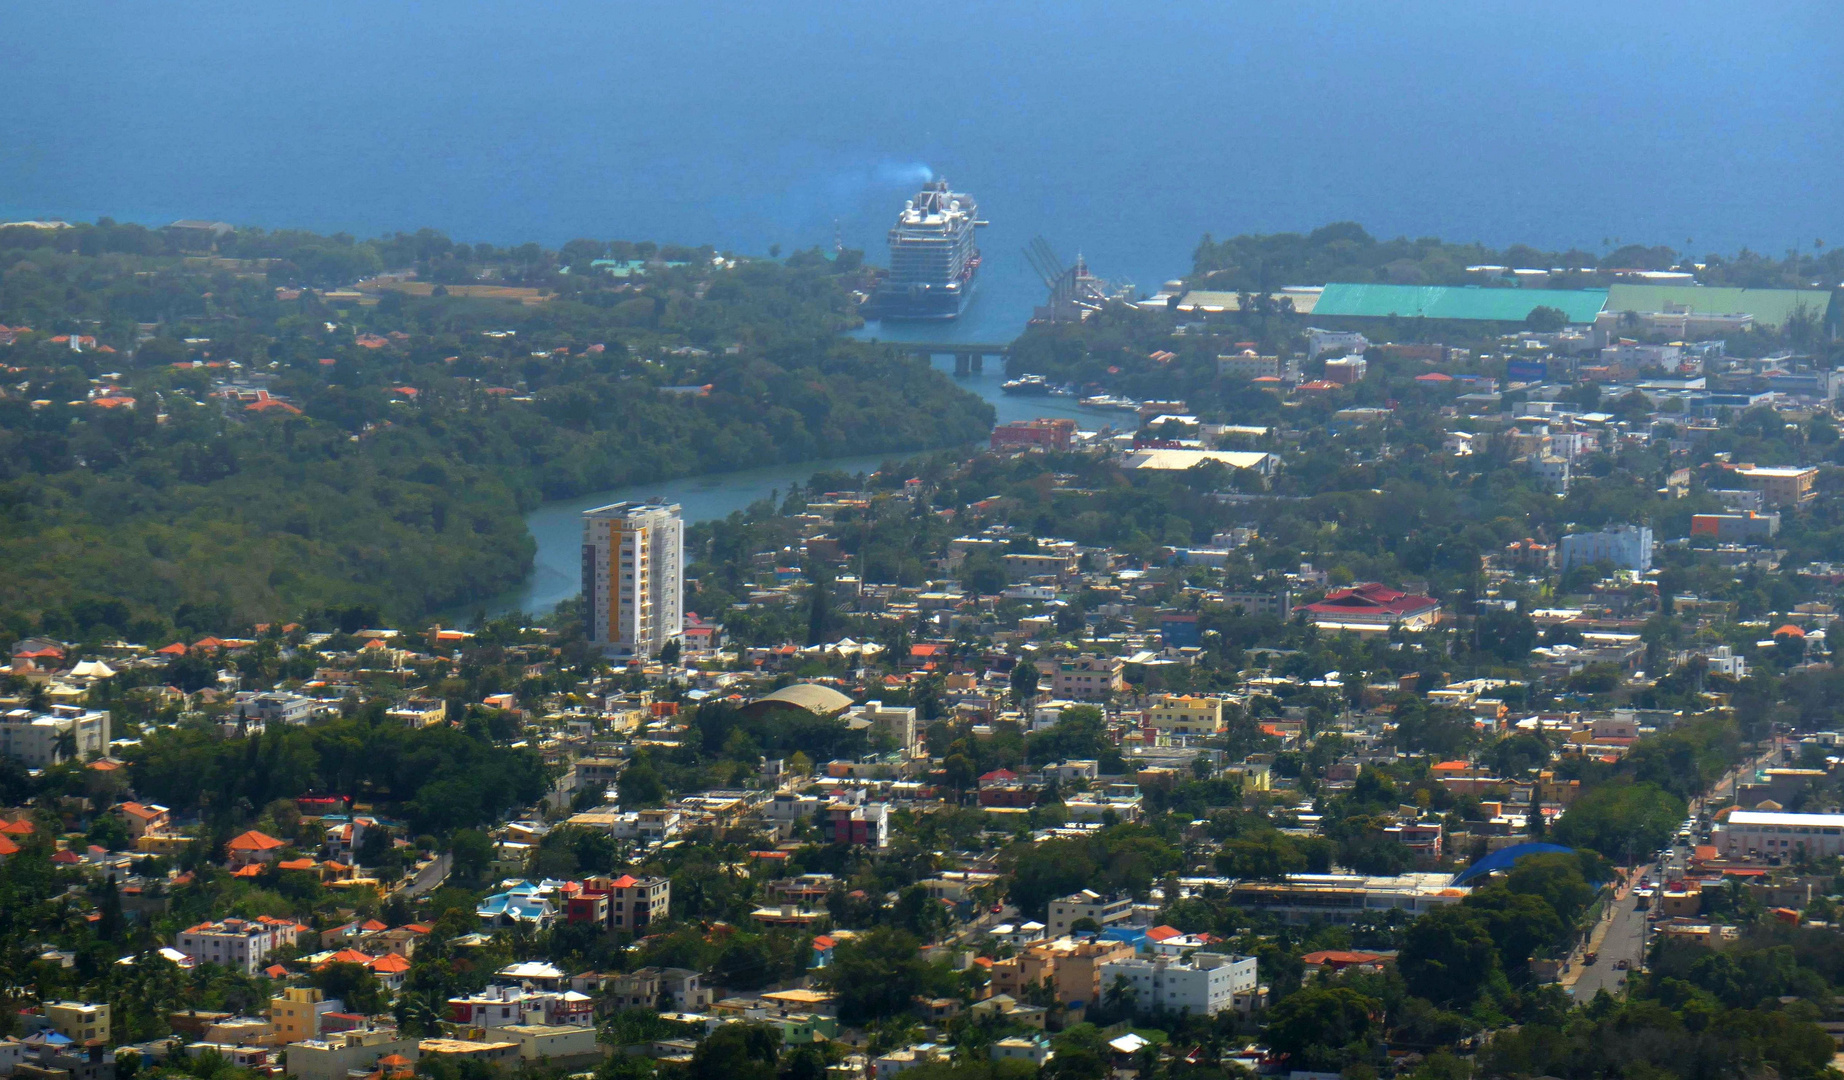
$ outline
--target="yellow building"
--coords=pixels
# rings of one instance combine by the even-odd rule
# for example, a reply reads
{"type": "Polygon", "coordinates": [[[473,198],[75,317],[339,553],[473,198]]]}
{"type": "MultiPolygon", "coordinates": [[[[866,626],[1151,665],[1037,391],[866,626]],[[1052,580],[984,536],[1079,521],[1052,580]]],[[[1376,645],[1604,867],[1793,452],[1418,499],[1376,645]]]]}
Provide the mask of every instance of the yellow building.
{"type": "Polygon", "coordinates": [[[830,992],[795,988],[759,994],[759,998],[764,1003],[776,1009],[779,1015],[810,1014],[826,1016],[834,1016],[837,1012],[837,996],[830,992]]]}
{"type": "Polygon", "coordinates": [[[1122,942],[1095,940],[1079,940],[1066,937],[1033,945],[1011,958],[995,961],[991,973],[993,992],[1019,996],[1029,988],[1049,982],[1058,1001],[1066,1005],[1075,1003],[1092,1004],[1102,996],[1101,966],[1110,961],[1131,958],[1135,951],[1132,945],[1122,942]]]}
{"type": "Polygon", "coordinates": [[[319,1033],[319,1004],[325,999],[322,990],[310,987],[289,987],[282,996],[271,998],[269,1005],[269,1019],[278,1037],[277,1041],[284,1044],[304,1041],[317,1038],[319,1033]]]}
{"type": "Polygon", "coordinates": [[[196,842],[196,837],[165,834],[146,834],[136,840],[136,848],[139,852],[158,855],[180,855],[196,842]]]}
{"type": "Polygon", "coordinates": [[[42,1011],[53,1028],[79,1045],[98,1039],[111,1042],[110,1025],[110,1006],[106,1004],[93,1004],[66,1001],[46,1005],[42,1011]]]}
{"type": "Polygon", "coordinates": [[[1164,734],[1215,735],[1224,731],[1224,698],[1170,694],[1162,696],[1159,702],[1146,709],[1144,714],[1147,725],[1164,734]]]}
{"type": "Polygon", "coordinates": [[[1567,806],[1571,804],[1580,792],[1580,783],[1579,779],[1558,780],[1552,771],[1544,770],[1539,773],[1538,797],[1541,802],[1567,806]]]}
{"type": "Polygon", "coordinates": [[[1264,763],[1249,763],[1245,762],[1228,766],[1222,770],[1221,775],[1225,777],[1236,777],[1242,780],[1243,791],[1271,791],[1271,766],[1264,763]]]}
{"type": "Polygon", "coordinates": [[[498,1041],[490,1042],[442,1038],[428,1038],[420,1041],[418,1048],[422,1056],[475,1061],[491,1066],[517,1066],[521,1056],[521,1043],[498,1041]]]}
{"type": "Polygon", "coordinates": [[[155,804],[144,804],[136,802],[124,802],[116,807],[117,812],[126,824],[131,839],[138,841],[144,836],[151,834],[157,835],[165,833],[171,826],[169,809],[155,804]]]}
{"type": "Polygon", "coordinates": [[[387,717],[402,721],[408,726],[418,728],[434,726],[445,723],[447,719],[447,701],[443,699],[434,699],[412,696],[386,712],[387,717]]]}
{"type": "Polygon", "coordinates": [[[1817,467],[1755,467],[1739,469],[1737,473],[1754,489],[1761,492],[1763,501],[1767,507],[1797,506],[1816,497],[1815,484],[1818,474],[1817,467]]]}

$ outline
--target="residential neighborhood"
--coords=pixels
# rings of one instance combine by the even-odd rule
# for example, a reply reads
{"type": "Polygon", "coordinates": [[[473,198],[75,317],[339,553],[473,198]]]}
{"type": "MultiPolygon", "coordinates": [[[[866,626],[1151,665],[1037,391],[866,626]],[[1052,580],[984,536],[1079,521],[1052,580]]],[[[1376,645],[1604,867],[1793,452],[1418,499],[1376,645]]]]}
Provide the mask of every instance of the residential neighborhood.
{"type": "Polygon", "coordinates": [[[0,409],[59,446],[62,480],[22,474],[20,505],[52,505],[90,484],[160,515],[194,490],[219,493],[180,547],[171,517],[14,549],[22,597],[0,605],[0,924],[14,1024],[0,1035],[0,1071],[46,1080],[305,1078],[815,1080],[1178,1080],[1244,1076],[1540,1076],[1580,1046],[1638,1045],[1636,1031],[1719,1032],[1790,1075],[1822,1075],[1844,1035],[1828,989],[1844,887],[1844,691],[1828,640],[1844,585],[1834,289],[1724,286],[1723,266],[1642,270],[1611,254],[1535,285],[1523,262],[1458,268],[1477,286],[1334,281],[1262,291],[1210,288],[1241,272],[1212,246],[1188,279],[1025,332],[987,396],[1072,413],[1008,419],[924,358],[859,342],[822,428],[887,426],[952,409],[881,459],[804,457],[742,480],[757,422],[788,433],[795,401],[845,368],[780,368],[735,305],[808,289],[833,334],[871,280],[837,253],[784,263],[589,241],[568,256],[472,249],[432,236],[366,243],[371,269],[304,286],[241,230],[177,221],[162,272],[226,275],[259,335],[132,320],[90,335],[9,328],[0,409]],[[618,439],[641,430],[727,455],[615,484],[618,439]],[[484,322],[446,327],[449,280],[539,281],[557,293],[453,299],[484,322]],[[596,313],[655,300],[689,322],[641,327],[596,313]],[[606,456],[579,474],[577,424],[606,456]],[[234,582],[210,592],[163,593],[178,579],[234,582]],[[1659,292],[1650,273],[1710,277],[1659,292]],[[246,524],[261,543],[210,547],[246,524]]]}

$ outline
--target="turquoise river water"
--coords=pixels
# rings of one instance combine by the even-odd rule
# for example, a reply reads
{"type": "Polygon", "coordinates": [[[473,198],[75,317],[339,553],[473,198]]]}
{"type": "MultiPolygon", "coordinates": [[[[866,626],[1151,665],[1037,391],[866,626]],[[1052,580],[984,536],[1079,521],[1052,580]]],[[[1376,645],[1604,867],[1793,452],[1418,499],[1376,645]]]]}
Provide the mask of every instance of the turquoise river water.
{"type": "MultiPolygon", "coordinates": [[[[729,473],[703,475],[593,493],[579,498],[545,503],[527,516],[526,524],[538,547],[531,573],[522,586],[495,599],[487,609],[496,614],[511,611],[544,612],[580,591],[581,511],[623,500],[660,498],[681,504],[687,524],[725,517],[776,491],[785,491],[820,471],[869,472],[897,455],[870,455],[802,462],[729,473]]],[[[1084,408],[1067,398],[1005,396],[999,388],[1005,377],[1001,363],[989,361],[983,374],[957,378],[957,382],[994,405],[1000,423],[1037,417],[1074,417],[1086,428],[1122,424],[1122,414],[1084,408]]],[[[907,327],[881,330],[874,323],[869,334],[931,340],[971,339],[972,325],[946,330],[938,326],[910,331],[907,327]]],[[[936,357],[935,364],[951,372],[951,358],[936,357]]]]}

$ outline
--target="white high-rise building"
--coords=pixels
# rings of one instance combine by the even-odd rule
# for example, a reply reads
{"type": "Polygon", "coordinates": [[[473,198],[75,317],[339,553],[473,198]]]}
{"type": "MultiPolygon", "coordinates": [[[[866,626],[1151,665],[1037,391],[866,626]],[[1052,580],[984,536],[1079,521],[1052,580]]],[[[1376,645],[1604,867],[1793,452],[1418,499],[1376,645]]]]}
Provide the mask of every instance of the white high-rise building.
{"type": "Polygon", "coordinates": [[[1562,537],[1559,546],[1560,568],[1565,572],[1577,566],[1606,561],[1616,568],[1642,573],[1651,569],[1654,543],[1653,531],[1647,526],[1620,525],[1600,532],[1568,534],[1562,537]]]}
{"type": "Polygon", "coordinates": [[[641,657],[652,657],[669,641],[681,638],[683,623],[683,524],[679,504],[617,503],[583,512],[582,585],[589,641],[608,650],[641,657]]]}

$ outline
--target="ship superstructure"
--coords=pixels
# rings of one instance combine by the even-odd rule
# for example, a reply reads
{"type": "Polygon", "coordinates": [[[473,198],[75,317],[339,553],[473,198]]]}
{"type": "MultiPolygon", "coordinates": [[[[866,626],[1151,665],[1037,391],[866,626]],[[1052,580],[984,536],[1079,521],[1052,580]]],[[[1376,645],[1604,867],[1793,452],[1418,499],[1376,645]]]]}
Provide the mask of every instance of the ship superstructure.
{"type": "Polygon", "coordinates": [[[982,256],[975,242],[975,228],[986,223],[978,219],[977,205],[971,195],[951,191],[946,180],[935,180],[923,188],[904,208],[888,235],[890,271],[864,305],[865,317],[884,319],[947,320],[958,317],[971,294],[982,256]]]}

